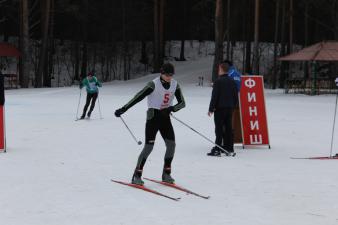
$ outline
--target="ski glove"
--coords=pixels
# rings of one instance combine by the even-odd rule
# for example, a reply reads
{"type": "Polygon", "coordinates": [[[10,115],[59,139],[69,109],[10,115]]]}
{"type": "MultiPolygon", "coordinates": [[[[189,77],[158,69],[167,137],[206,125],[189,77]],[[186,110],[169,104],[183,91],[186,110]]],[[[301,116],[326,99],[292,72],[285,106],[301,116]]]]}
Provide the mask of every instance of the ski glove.
{"type": "Polygon", "coordinates": [[[119,108],[121,109],[117,109],[114,114],[115,114],[116,117],[120,117],[123,113],[125,113],[126,110],[123,108],[119,108]]]}

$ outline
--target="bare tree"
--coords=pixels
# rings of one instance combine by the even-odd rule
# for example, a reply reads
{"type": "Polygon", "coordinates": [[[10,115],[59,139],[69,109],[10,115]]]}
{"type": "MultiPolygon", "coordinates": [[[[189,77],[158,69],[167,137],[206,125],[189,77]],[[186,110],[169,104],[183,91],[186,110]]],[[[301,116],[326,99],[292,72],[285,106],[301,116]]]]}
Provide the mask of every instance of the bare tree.
{"type": "Polygon", "coordinates": [[[159,19],[160,23],[159,24],[159,35],[160,53],[160,65],[164,64],[163,63],[165,52],[165,45],[164,32],[164,28],[165,10],[165,6],[166,0],[160,0],[160,12],[159,19]]]}
{"type": "Polygon", "coordinates": [[[231,18],[231,0],[227,0],[227,26],[226,24],[227,28],[226,33],[227,38],[226,53],[226,58],[229,59],[230,59],[230,33],[231,21],[232,23],[231,18]]]}
{"type": "Polygon", "coordinates": [[[21,2],[20,0],[21,6],[21,31],[20,44],[22,55],[20,61],[21,59],[20,68],[20,76],[19,80],[20,82],[20,86],[24,88],[28,88],[29,84],[29,74],[30,70],[29,57],[29,17],[28,0],[22,0],[21,2]]]}
{"type": "Polygon", "coordinates": [[[212,71],[212,79],[214,82],[217,78],[218,69],[218,65],[223,59],[223,45],[224,31],[223,20],[224,22],[223,4],[223,0],[216,0],[215,13],[215,54],[212,71]]]}
{"type": "Polygon", "coordinates": [[[293,7],[294,9],[293,0],[290,0],[289,11],[289,53],[292,53],[293,51],[293,16],[294,12],[293,7]]]}
{"type": "Polygon", "coordinates": [[[46,57],[48,42],[49,21],[50,17],[50,11],[51,1],[49,0],[44,0],[46,1],[41,1],[42,7],[41,13],[42,15],[42,37],[40,51],[39,62],[38,71],[35,78],[35,87],[39,87],[38,88],[43,86],[43,73],[46,62],[46,57]]]}
{"type": "Polygon", "coordinates": [[[159,1],[161,0],[154,0],[154,55],[153,59],[154,63],[154,71],[152,72],[159,72],[160,68],[160,46],[159,27],[159,1]]]}
{"type": "Polygon", "coordinates": [[[83,78],[85,77],[87,73],[88,57],[88,49],[87,45],[88,39],[88,28],[87,30],[88,24],[88,13],[89,7],[88,0],[83,0],[83,13],[84,17],[82,19],[82,29],[83,37],[82,54],[81,76],[81,78],[83,78]]]}
{"type": "Polygon", "coordinates": [[[277,81],[277,62],[278,44],[278,38],[279,24],[280,0],[276,0],[275,15],[275,26],[274,43],[274,63],[273,70],[272,85],[272,89],[276,89],[277,81]]]}
{"type": "Polygon", "coordinates": [[[164,51],[164,8],[165,0],[154,0],[154,71],[155,73],[160,71],[160,67],[163,63],[164,51]]]}
{"type": "MultiPolygon", "coordinates": [[[[285,47],[286,43],[285,42],[285,36],[286,16],[286,6],[287,0],[281,0],[282,2],[282,17],[281,22],[282,20],[281,29],[281,50],[280,55],[282,56],[286,54],[285,47]]],[[[286,70],[285,72],[286,66],[284,61],[282,61],[281,64],[280,74],[279,81],[279,86],[280,88],[284,88],[286,76],[286,70]]]]}
{"type": "MultiPolygon", "coordinates": [[[[309,28],[308,23],[309,3],[308,0],[304,1],[304,12],[305,10],[304,17],[304,47],[308,46],[308,32],[309,28]]],[[[303,66],[304,68],[304,80],[308,79],[309,75],[309,71],[308,64],[309,66],[308,62],[304,62],[303,66]]]]}
{"type": "Polygon", "coordinates": [[[183,8],[183,19],[181,27],[182,28],[181,33],[182,36],[181,41],[181,45],[179,61],[183,61],[187,60],[185,58],[184,52],[185,54],[185,42],[186,34],[185,30],[187,29],[187,12],[188,14],[187,5],[187,0],[182,0],[183,8]]]}
{"type": "Polygon", "coordinates": [[[123,79],[125,80],[129,80],[129,72],[128,68],[129,60],[128,54],[129,56],[129,43],[127,37],[127,24],[126,20],[127,16],[127,1],[129,0],[122,0],[122,22],[123,26],[122,28],[123,46],[123,79]]]}
{"type": "Polygon", "coordinates": [[[255,26],[254,33],[254,49],[253,62],[254,74],[259,74],[259,28],[260,6],[260,0],[255,0],[255,23],[254,28],[255,26]]]}
{"type": "Polygon", "coordinates": [[[51,1],[50,12],[50,20],[49,31],[47,53],[46,52],[47,59],[47,63],[45,63],[44,77],[43,82],[43,86],[47,87],[51,87],[51,83],[52,75],[54,67],[54,61],[53,57],[55,49],[54,42],[54,0],[49,0],[51,1]]]}

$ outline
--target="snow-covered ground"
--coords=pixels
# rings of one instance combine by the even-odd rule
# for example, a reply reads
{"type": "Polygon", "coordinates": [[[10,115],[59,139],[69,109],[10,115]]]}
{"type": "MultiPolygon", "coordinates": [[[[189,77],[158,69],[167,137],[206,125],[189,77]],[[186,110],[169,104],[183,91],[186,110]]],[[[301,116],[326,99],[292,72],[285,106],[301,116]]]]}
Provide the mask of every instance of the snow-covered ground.
{"type": "MultiPolygon", "coordinates": [[[[113,115],[114,110],[123,105],[150,80],[158,75],[151,75],[127,82],[116,81],[103,86],[99,97],[103,120],[99,118],[98,103],[91,120],[74,121],[80,92],[77,87],[66,88],[6,90],[7,153],[0,154],[0,225],[156,225],[222,225],[226,224],[243,225],[338,225],[338,160],[291,160],[290,156],[329,156],[335,99],[334,95],[309,96],[301,95],[286,95],[280,90],[266,90],[266,102],[271,143],[271,151],[264,147],[244,150],[237,148],[238,155],[233,158],[206,157],[206,153],[211,149],[212,145],[173,119],[177,142],[176,154],[173,164],[173,176],[179,184],[211,197],[207,200],[185,194],[181,192],[152,183],[145,182],[150,187],[170,195],[182,198],[178,203],[158,196],[111,182],[111,178],[130,181],[141,147],[136,144],[121,121],[113,115]]],[[[176,62],[176,78],[181,84],[188,107],[174,114],[179,118],[207,136],[214,140],[214,130],[213,119],[206,116],[212,87],[206,86],[202,87],[196,86],[199,76],[210,74],[211,58],[190,62],[176,62]]],[[[137,137],[143,141],[145,120],[146,100],[132,107],[123,117],[137,137]]],[[[145,167],[144,175],[148,177],[160,178],[163,164],[164,150],[164,143],[159,134],[157,141],[145,167]]],[[[335,136],[334,153],[338,152],[338,135],[335,136]]],[[[81,109],[84,103],[84,93],[82,93],[81,109]]]]}

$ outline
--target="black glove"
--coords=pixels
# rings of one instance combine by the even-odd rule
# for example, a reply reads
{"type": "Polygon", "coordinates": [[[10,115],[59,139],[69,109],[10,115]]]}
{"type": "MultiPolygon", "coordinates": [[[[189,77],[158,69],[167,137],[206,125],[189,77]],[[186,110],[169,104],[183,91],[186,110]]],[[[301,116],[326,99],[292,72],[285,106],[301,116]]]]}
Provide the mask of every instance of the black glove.
{"type": "Polygon", "coordinates": [[[161,113],[165,116],[169,116],[170,114],[170,113],[174,111],[174,107],[172,106],[169,107],[161,110],[161,113]]]}
{"type": "Polygon", "coordinates": [[[120,117],[123,113],[125,113],[126,110],[123,108],[119,108],[121,109],[117,109],[114,114],[115,114],[116,117],[120,117]]]}

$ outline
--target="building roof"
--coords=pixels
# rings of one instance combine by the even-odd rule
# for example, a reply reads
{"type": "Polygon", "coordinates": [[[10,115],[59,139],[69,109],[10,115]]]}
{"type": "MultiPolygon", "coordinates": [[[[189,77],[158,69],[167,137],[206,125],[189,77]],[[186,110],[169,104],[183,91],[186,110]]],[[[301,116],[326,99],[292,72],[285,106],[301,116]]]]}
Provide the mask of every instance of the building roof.
{"type": "Polygon", "coordinates": [[[298,51],[285,56],[279,58],[278,60],[283,61],[338,61],[338,42],[336,41],[323,41],[304,48],[298,51]]]}
{"type": "Polygon", "coordinates": [[[1,43],[0,44],[0,57],[14,57],[19,58],[21,54],[19,50],[13,45],[8,43],[3,42],[1,43]]]}

